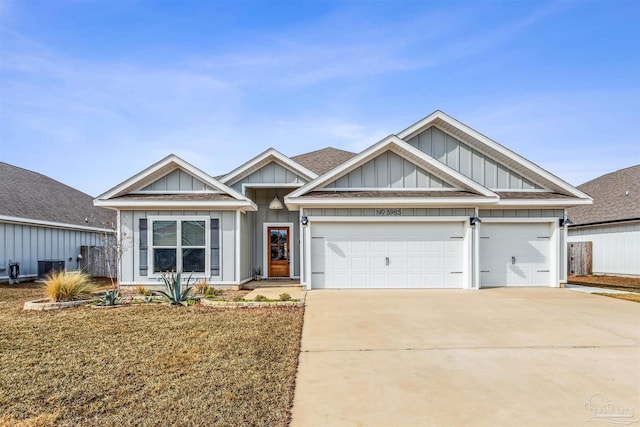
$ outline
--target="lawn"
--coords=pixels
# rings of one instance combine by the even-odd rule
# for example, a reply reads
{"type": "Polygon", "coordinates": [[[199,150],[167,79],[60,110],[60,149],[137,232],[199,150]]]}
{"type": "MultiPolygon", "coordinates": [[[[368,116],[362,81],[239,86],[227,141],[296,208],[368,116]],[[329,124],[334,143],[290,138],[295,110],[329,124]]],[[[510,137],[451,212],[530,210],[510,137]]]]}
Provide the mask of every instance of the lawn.
{"type": "Polygon", "coordinates": [[[43,297],[42,290],[35,284],[0,285],[0,425],[46,426],[50,425],[117,426],[133,425],[150,426],[164,425],[285,426],[289,422],[304,309],[291,307],[222,310],[199,306],[186,307],[143,305],[105,310],[82,308],[43,312],[21,311],[24,301],[43,297]]]}
{"type": "Polygon", "coordinates": [[[568,283],[577,284],[588,286],[622,290],[633,292],[640,292],[640,277],[603,276],[591,275],[593,276],[572,276],[568,277],[568,283]]]}

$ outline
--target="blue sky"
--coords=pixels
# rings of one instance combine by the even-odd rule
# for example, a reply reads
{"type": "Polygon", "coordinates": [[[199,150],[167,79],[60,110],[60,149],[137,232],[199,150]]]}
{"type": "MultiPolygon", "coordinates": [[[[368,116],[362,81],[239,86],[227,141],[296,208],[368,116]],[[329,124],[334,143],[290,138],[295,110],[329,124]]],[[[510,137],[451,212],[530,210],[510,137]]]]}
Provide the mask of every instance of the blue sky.
{"type": "Polygon", "coordinates": [[[290,156],[329,146],[358,151],[440,109],[575,185],[615,170],[640,163],[640,1],[490,1],[374,2],[112,1],[0,1],[0,161],[37,171],[95,196],[173,152],[214,176],[228,171],[271,146],[290,156]]]}

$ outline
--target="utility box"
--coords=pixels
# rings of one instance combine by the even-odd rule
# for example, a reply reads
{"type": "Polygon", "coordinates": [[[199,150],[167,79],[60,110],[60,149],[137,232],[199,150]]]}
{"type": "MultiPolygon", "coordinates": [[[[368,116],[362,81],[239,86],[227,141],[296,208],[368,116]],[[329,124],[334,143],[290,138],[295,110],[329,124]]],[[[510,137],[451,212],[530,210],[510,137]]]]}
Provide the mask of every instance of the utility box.
{"type": "Polygon", "coordinates": [[[38,277],[41,278],[52,272],[65,272],[65,260],[38,260],[38,277]]]}

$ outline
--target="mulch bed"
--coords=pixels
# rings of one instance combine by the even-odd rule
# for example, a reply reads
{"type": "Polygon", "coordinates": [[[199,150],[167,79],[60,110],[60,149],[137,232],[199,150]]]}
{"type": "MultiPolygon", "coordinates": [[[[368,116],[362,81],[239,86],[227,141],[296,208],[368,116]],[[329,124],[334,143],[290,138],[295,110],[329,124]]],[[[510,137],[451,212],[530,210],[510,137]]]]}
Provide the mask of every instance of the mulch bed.
{"type": "Polygon", "coordinates": [[[640,292],[640,277],[603,276],[598,276],[594,275],[592,276],[568,276],[568,283],[597,287],[635,292],[640,292]]]}

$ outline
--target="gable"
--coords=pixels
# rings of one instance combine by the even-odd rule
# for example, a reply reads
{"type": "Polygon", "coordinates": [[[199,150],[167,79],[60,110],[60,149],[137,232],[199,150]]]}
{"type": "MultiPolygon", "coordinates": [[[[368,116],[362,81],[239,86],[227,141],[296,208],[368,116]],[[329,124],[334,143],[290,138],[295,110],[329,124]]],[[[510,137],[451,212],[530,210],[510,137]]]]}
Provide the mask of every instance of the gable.
{"type": "Polygon", "coordinates": [[[465,143],[432,125],[420,133],[407,140],[408,143],[446,165],[478,183],[493,190],[498,189],[531,190],[544,188],[504,165],[498,162],[465,143]]]}
{"type": "Polygon", "coordinates": [[[215,189],[205,183],[201,180],[185,171],[180,168],[178,168],[165,175],[141,189],[140,191],[147,192],[156,192],[160,193],[184,191],[216,191],[215,189]]]}
{"type": "Polygon", "coordinates": [[[294,185],[302,185],[308,182],[308,179],[275,161],[272,161],[254,171],[231,185],[231,187],[242,193],[242,185],[261,184],[277,184],[281,185],[285,184],[294,185]]]}
{"type": "Polygon", "coordinates": [[[396,188],[409,188],[413,189],[420,188],[430,189],[439,188],[454,188],[454,186],[433,175],[414,163],[391,151],[386,151],[322,187],[326,189],[373,189],[396,188]]]}

